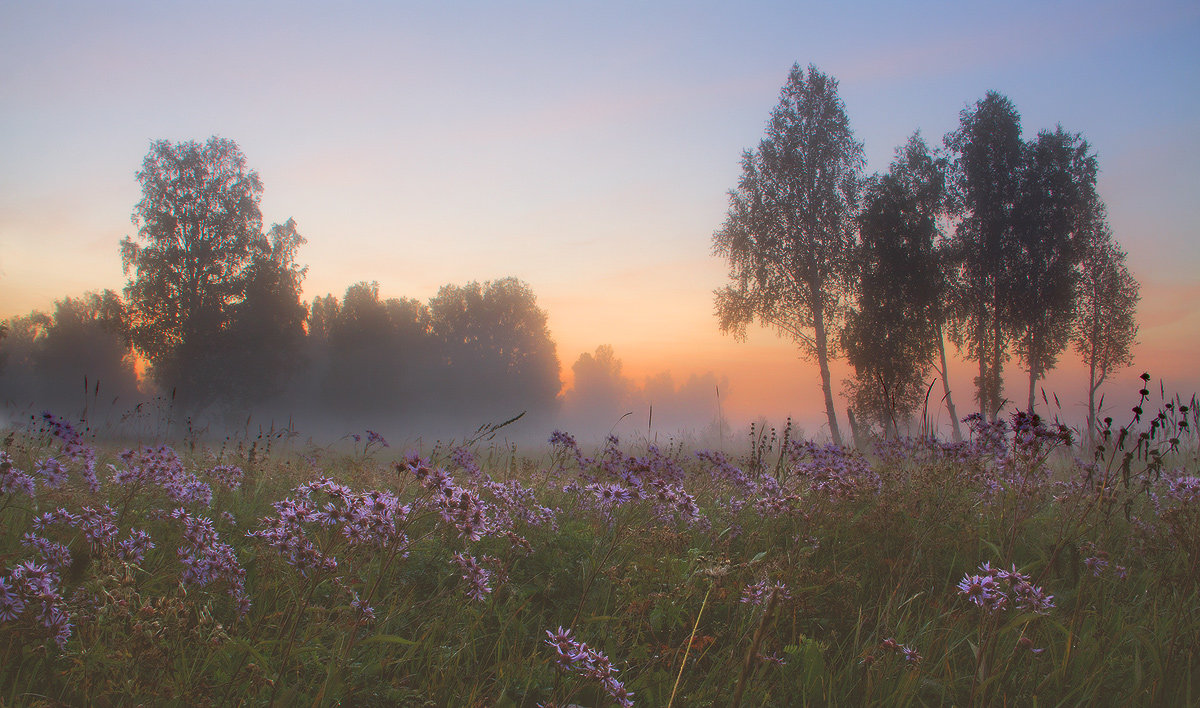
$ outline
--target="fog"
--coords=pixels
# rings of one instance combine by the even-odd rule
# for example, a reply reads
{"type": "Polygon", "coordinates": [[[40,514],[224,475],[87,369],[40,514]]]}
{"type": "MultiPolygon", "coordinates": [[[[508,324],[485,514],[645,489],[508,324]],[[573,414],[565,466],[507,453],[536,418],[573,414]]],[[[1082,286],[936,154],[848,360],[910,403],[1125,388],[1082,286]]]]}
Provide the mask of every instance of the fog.
{"type": "Polygon", "coordinates": [[[718,444],[732,435],[721,414],[721,395],[728,396],[728,383],[711,372],[676,381],[667,370],[638,382],[623,373],[621,360],[609,345],[601,345],[570,364],[571,384],[564,389],[562,367],[543,312],[529,288],[516,279],[444,287],[429,302],[381,297],[376,283],[350,285],[342,297],[324,296],[304,305],[302,322],[258,311],[252,328],[244,324],[222,328],[203,345],[179,349],[156,368],[133,354],[120,298],[110,291],[58,301],[53,312],[10,318],[0,352],[0,425],[38,424],[44,411],[75,421],[99,437],[133,440],[193,438],[212,441],[267,436],[304,440],[319,445],[351,443],[373,430],[399,449],[478,440],[530,447],[543,445],[555,429],[567,430],[583,443],[599,443],[612,433],[626,440],[718,444]]]}

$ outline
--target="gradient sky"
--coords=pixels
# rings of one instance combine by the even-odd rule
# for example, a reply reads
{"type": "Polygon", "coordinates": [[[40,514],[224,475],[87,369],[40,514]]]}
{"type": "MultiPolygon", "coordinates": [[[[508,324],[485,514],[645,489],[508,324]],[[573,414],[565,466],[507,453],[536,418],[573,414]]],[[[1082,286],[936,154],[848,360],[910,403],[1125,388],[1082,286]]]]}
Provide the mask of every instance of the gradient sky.
{"type": "MultiPolygon", "coordinates": [[[[202,140],[214,134],[237,141],[265,184],[262,208],[267,224],[294,217],[309,242],[298,258],[310,267],[303,296],[338,294],[356,280],[378,281],[383,295],[428,298],[443,284],[516,276],[530,283],[548,313],[566,378],[579,353],[610,343],[635,379],[669,369],[677,380],[710,370],[729,380],[724,407],[734,418],[798,416],[811,434],[822,424],[819,380],[790,344],[757,330],[742,344],[717,331],[711,293],[726,281],[726,266],[710,254],[712,233],[724,218],[742,150],[756,146],[791,64],[814,65],[837,78],[856,137],[865,144],[869,171],[885,170],[895,149],[917,128],[934,145],[957,124],[959,112],[992,89],[1008,95],[1021,113],[1026,137],[1059,124],[1086,137],[1100,158],[1100,191],[1143,293],[1137,362],[1108,390],[1117,395],[1133,390],[1142,368],[1187,395],[1200,387],[1200,6],[1193,2],[751,2],[337,3],[31,3],[0,0],[0,317],[50,309],[55,298],[125,284],[117,249],[140,193],[134,176],[153,139],[202,140]]],[[[1087,376],[1069,351],[1045,385],[1077,416],[1087,376]]],[[[960,362],[950,372],[960,408],[971,410],[971,371],[960,362]]],[[[1024,399],[1015,359],[1009,398],[1024,399]]]]}

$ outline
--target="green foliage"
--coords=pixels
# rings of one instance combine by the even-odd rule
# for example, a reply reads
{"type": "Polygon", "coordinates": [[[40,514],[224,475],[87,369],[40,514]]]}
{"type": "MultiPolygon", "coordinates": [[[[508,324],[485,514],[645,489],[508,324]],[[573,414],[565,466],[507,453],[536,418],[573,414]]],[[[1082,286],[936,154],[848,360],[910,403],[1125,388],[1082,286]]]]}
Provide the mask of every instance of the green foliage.
{"type": "Polygon", "coordinates": [[[726,220],[713,236],[713,252],[728,260],[731,285],[716,291],[716,311],[722,330],[744,337],[747,325],[757,320],[795,341],[806,358],[816,359],[821,370],[827,416],[834,441],[841,443],[832,397],[827,359],[836,348],[850,282],[855,213],[858,205],[860,175],[865,162],[861,143],[855,141],[835,79],[810,66],[807,71],[794,64],[773,111],[765,136],[755,150],[744,151],[739,185],[729,193],[730,204],[726,220]]]}

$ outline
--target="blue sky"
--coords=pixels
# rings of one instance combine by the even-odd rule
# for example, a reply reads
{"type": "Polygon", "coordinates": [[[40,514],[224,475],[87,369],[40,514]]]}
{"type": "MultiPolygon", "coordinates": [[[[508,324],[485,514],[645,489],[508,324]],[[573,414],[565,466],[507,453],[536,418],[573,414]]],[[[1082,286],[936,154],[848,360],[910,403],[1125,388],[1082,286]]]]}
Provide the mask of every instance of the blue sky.
{"type": "MultiPolygon", "coordinates": [[[[356,280],[377,280],[383,294],[428,297],[442,284],[515,275],[529,282],[548,311],[565,371],[580,353],[610,343],[633,374],[715,372],[727,377],[741,412],[773,415],[817,409],[817,379],[789,346],[763,331],[742,345],[718,333],[710,291],[724,283],[725,267],[710,255],[711,235],[723,219],[741,151],[756,145],[791,64],[813,64],[838,78],[852,126],[865,147],[871,171],[885,169],[896,146],[918,127],[932,144],[957,125],[959,111],[992,89],[1008,95],[1021,113],[1027,137],[1059,124],[1085,135],[1099,156],[1110,221],[1144,287],[1139,363],[1199,388],[1200,319],[1193,304],[1200,293],[1197,189],[1200,185],[1200,6],[1190,2],[1126,3],[682,3],[610,2],[484,3],[0,3],[0,317],[48,308],[55,298],[123,284],[117,247],[139,195],[134,175],[152,139],[202,140],[215,133],[236,140],[264,181],[263,212],[268,223],[294,217],[309,241],[299,256],[310,268],[304,296],[339,293],[356,280]]],[[[1059,386],[1074,393],[1079,385],[1067,353],[1059,386]]],[[[969,374],[955,382],[966,398],[969,374]]]]}

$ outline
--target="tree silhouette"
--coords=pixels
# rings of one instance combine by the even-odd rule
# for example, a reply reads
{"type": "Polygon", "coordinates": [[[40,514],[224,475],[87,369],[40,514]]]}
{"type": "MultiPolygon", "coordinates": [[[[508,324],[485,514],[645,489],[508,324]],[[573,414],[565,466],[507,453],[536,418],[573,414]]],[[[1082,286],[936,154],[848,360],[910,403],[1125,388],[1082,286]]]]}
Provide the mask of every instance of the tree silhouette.
{"type": "Polygon", "coordinates": [[[433,387],[431,379],[434,359],[428,308],[422,303],[409,299],[380,299],[377,283],[360,282],[348,288],[341,303],[331,296],[316,299],[311,309],[309,335],[321,352],[316,361],[323,364],[321,391],[322,400],[341,416],[368,423],[380,416],[408,410],[419,413],[430,405],[429,394],[433,387]]]}
{"type": "Polygon", "coordinates": [[[262,230],[260,203],[262,185],[256,172],[247,169],[244,155],[234,141],[212,137],[206,143],[154,141],[137,176],[142,188],[142,200],[136,205],[132,221],[139,227],[136,241],[126,236],[121,245],[125,274],[134,273],[126,288],[133,345],[151,361],[155,378],[165,387],[178,388],[181,399],[196,404],[211,402],[217,384],[227,372],[221,365],[222,357],[228,352],[227,329],[245,293],[246,273],[262,230]]]}
{"type": "Polygon", "coordinates": [[[1007,356],[1007,333],[1011,328],[1018,287],[1012,257],[1020,249],[1015,237],[1014,212],[1020,189],[1020,176],[1024,155],[1019,115],[1009,99],[991,91],[980,101],[960,114],[960,129],[946,136],[945,142],[955,155],[952,185],[960,220],[957,226],[951,253],[960,272],[950,299],[955,313],[951,337],[978,365],[976,388],[981,415],[994,420],[1002,405],[1002,368],[1007,356]]]}
{"type": "Polygon", "coordinates": [[[583,352],[572,365],[573,381],[572,387],[565,395],[566,416],[571,428],[575,430],[588,430],[606,433],[627,413],[631,411],[634,383],[622,374],[622,361],[617,358],[612,345],[599,345],[593,353],[583,352]]]}
{"type": "Polygon", "coordinates": [[[856,369],[855,379],[848,386],[854,409],[874,419],[885,436],[899,435],[898,425],[908,420],[926,393],[925,377],[941,348],[946,282],[936,248],[941,237],[939,222],[945,211],[944,161],[935,159],[918,133],[914,134],[893,160],[888,173],[868,180],[859,217],[860,242],[855,263],[859,282],[856,307],[851,310],[841,337],[849,361],[856,369]]]}
{"type": "Polygon", "coordinates": [[[224,358],[226,374],[223,385],[225,398],[246,403],[262,402],[281,393],[302,367],[307,310],[300,300],[300,286],[307,269],[296,265],[295,258],[298,248],[307,241],[298,232],[295,222],[291,219],[281,225],[273,225],[267,234],[256,237],[252,245],[250,262],[243,273],[243,299],[233,306],[231,323],[226,337],[230,350],[224,358]]]}
{"type": "Polygon", "coordinates": [[[37,312],[11,321],[14,336],[7,342],[6,350],[11,347],[11,366],[0,373],[0,386],[10,404],[33,405],[74,415],[98,404],[103,409],[119,406],[132,406],[138,397],[137,379],[131,360],[123,303],[115,292],[106,290],[99,293],[88,293],[78,298],[67,297],[56,302],[54,315],[50,316],[37,312]]]}
{"type": "Polygon", "coordinates": [[[3,398],[3,403],[10,406],[26,406],[36,403],[40,396],[39,378],[36,372],[36,352],[40,342],[45,338],[52,321],[51,317],[39,311],[34,311],[27,315],[10,317],[5,324],[6,334],[0,354],[4,365],[0,372],[0,394],[3,398]]]}
{"type": "Polygon", "coordinates": [[[1098,200],[1091,205],[1088,238],[1078,280],[1078,308],[1073,337],[1076,350],[1089,368],[1089,386],[1087,432],[1089,444],[1093,441],[1096,428],[1096,393],[1112,372],[1132,363],[1132,350],[1137,334],[1136,307],[1140,298],[1139,285],[1127,269],[1126,254],[1114,241],[1105,219],[1103,206],[1098,200]]]}
{"type": "Polygon", "coordinates": [[[807,73],[794,64],[757,150],[742,153],[742,176],[732,192],[726,221],[714,235],[714,253],[728,259],[732,284],[716,292],[716,310],[722,330],[744,339],[747,325],[756,320],[795,340],[805,357],[817,359],[830,433],[835,443],[841,444],[829,373],[829,357],[833,356],[846,300],[860,176],[864,163],[862,145],[854,140],[835,80],[810,65],[807,73]]]}
{"type": "Polygon", "coordinates": [[[1034,410],[1036,382],[1055,366],[1059,355],[1069,342],[1075,317],[1076,285],[1079,264],[1084,252],[1089,206],[1094,203],[1097,162],[1088,145],[1080,136],[1066,133],[1060,126],[1055,132],[1043,132],[1026,146],[1020,193],[1015,208],[1015,231],[1017,250],[1012,254],[1016,278],[1021,285],[1014,292],[1013,324],[1016,349],[1029,371],[1027,410],[1034,410]]]}
{"type": "Polygon", "coordinates": [[[446,387],[449,395],[472,410],[480,403],[491,414],[517,413],[525,409],[543,411],[552,410],[561,387],[560,370],[555,344],[549,333],[546,313],[537,306],[535,295],[526,283],[512,277],[483,283],[472,282],[462,286],[444,285],[429,303],[432,332],[438,344],[452,385],[446,387]]]}

